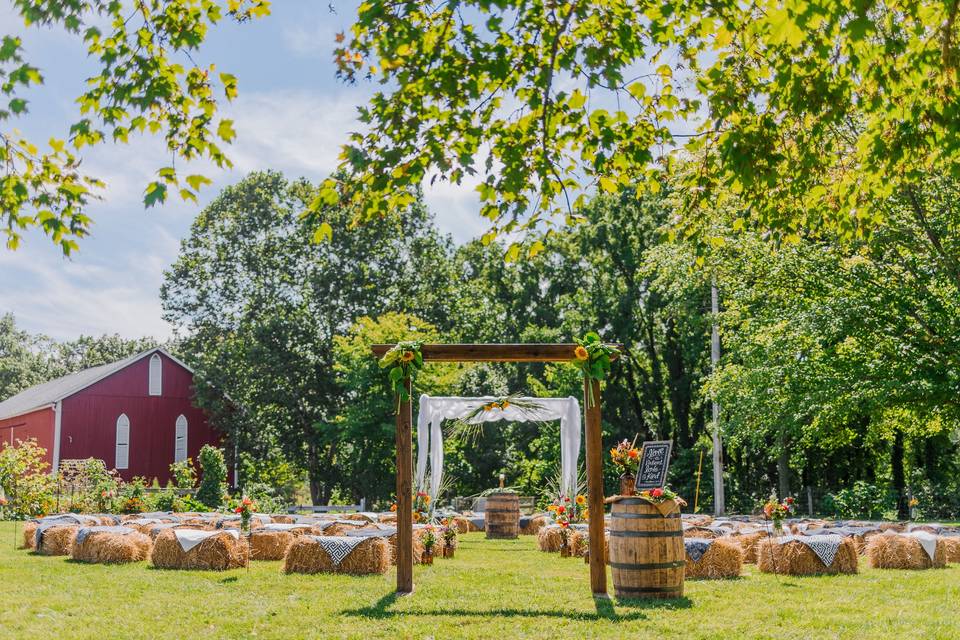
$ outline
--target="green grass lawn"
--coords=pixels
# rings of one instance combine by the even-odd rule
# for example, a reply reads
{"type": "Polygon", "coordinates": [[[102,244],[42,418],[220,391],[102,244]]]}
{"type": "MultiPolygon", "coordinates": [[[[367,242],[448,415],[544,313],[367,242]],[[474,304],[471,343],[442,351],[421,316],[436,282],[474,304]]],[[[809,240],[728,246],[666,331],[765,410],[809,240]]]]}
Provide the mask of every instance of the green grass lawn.
{"type": "Polygon", "coordinates": [[[687,582],[684,600],[660,602],[594,601],[589,592],[588,567],[579,559],[564,559],[536,551],[534,537],[525,536],[516,541],[486,541],[480,533],[464,536],[456,558],[415,569],[416,593],[399,599],[393,596],[395,573],[373,577],[283,575],[280,562],[255,562],[250,569],[223,573],[153,570],[145,563],[123,566],[82,565],[61,557],[44,557],[13,549],[13,523],[0,524],[0,638],[89,638],[97,640],[163,638],[425,638],[507,640],[515,638],[704,638],[849,639],[886,638],[960,639],[960,564],[944,570],[916,572],[871,570],[862,564],[859,576],[797,578],[762,575],[750,566],[745,577],[731,581],[687,582]]]}

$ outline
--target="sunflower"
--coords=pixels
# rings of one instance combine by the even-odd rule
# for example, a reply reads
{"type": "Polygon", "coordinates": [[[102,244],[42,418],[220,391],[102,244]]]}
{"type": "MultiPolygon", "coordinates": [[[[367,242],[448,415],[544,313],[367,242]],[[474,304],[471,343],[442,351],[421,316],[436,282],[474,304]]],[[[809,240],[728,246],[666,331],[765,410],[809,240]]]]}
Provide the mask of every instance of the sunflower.
{"type": "Polygon", "coordinates": [[[403,351],[401,355],[401,361],[405,363],[411,362],[415,357],[414,351],[403,351]]]}
{"type": "Polygon", "coordinates": [[[574,353],[577,360],[584,361],[589,359],[589,353],[585,347],[581,346],[576,346],[574,353]]]}
{"type": "Polygon", "coordinates": [[[576,504],[580,506],[581,506],[585,505],[587,501],[586,500],[585,496],[581,495],[577,495],[576,500],[576,504]]]}

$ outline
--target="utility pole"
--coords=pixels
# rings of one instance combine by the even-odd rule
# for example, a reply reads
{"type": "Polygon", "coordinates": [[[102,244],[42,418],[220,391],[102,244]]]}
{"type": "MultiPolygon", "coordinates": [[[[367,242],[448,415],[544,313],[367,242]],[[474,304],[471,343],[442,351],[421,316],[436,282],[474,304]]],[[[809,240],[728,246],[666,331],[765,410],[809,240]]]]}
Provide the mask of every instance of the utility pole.
{"type": "MultiPolygon", "coordinates": [[[[720,433],[720,406],[715,398],[712,404],[713,434],[713,471],[715,516],[721,516],[725,514],[725,503],[723,477],[722,444],[720,433]]],[[[711,355],[712,371],[716,372],[720,357],[720,344],[718,327],[719,297],[715,278],[713,276],[711,286],[712,329],[711,336],[711,355]]]]}

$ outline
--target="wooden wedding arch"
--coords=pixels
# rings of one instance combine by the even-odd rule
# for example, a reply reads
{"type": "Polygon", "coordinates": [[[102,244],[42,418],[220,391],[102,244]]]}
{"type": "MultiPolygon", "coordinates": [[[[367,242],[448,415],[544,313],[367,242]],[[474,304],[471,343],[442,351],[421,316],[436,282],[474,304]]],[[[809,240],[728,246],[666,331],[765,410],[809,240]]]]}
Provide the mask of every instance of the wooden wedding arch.
{"type": "MultiPolygon", "coordinates": [[[[599,380],[584,379],[585,449],[589,511],[592,516],[589,520],[589,556],[591,589],[595,596],[607,596],[606,567],[604,560],[604,506],[602,460],[600,389],[599,380]]],[[[399,401],[396,422],[396,440],[397,552],[397,593],[408,594],[413,592],[413,494],[412,415],[410,379],[405,382],[409,400],[399,401]]],[[[569,362],[575,360],[574,350],[579,345],[570,344],[423,344],[420,350],[424,362],[569,362]]],[[[380,344],[372,347],[373,354],[380,359],[396,345],[380,344]]]]}

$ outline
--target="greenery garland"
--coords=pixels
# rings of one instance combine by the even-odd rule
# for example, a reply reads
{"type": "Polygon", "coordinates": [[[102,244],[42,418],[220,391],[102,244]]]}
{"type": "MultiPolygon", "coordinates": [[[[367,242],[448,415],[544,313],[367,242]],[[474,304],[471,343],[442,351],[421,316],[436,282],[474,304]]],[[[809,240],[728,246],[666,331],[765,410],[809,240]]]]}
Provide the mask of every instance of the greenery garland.
{"type": "Polygon", "coordinates": [[[411,396],[406,387],[406,382],[411,381],[411,387],[415,372],[423,368],[423,359],[421,351],[422,341],[402,341],[393,346],[378,362],[381,369],[389,368],[388,376],[397,398],[397,413],[399,413],[401,403],[411,400],[411,396]]]}
{"type": "MultiPolygon", "coordinates": [[[[586,382],[599,381],[603,380],[610,369],[612,361],[619,357],[620,353],[619,349],[611,345],[604,344],[598,334],[594,332],[589,332],[582,339],[578,339],[574,354],[575,358],[575,363],[581,371],[586,382]]],[[[596,405],[596,400],[593,395],[593,384],[587,384],[587,406],[592,407],[596,405]]]]}

